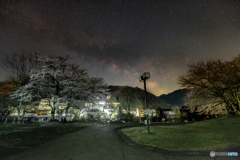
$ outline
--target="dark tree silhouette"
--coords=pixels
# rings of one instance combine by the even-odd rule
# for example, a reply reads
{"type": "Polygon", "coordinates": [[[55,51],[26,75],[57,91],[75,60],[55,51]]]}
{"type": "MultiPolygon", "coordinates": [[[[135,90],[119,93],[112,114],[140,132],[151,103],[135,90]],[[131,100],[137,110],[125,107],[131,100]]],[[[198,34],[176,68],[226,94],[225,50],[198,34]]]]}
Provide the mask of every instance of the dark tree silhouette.
{"type": "Polygon", "coordinates": [[[1,59],[1,66],[5,71],[11,78],[13,82],[18,81],[20,82],[21,86],[23,86],[27,84],[29,82],[30,78],[30,72],[37,64],[35,58],[36,53],[34,53],[23,51],[20,53],[15,53],[8,55],[7,55],[1,59]]]}
{"type": "Polygon", "coordinates": [[[189,68],[187,74],[183,75],[179,77],[178,82],[184,87],[188,88],[190,91],[188,94],[188,102],[190,106],[194,107],[199,104],[202,107],[197,107],[203,112],[219,113],[222,109],[227,108],[228,113],[235,114],[239,114],[240,106],[240,56],[239,56],[230,61],[214,60],[210,60],[206,62],[202,61],[198,62],[197,64],[193,64],[188,66],[189,68]]]}

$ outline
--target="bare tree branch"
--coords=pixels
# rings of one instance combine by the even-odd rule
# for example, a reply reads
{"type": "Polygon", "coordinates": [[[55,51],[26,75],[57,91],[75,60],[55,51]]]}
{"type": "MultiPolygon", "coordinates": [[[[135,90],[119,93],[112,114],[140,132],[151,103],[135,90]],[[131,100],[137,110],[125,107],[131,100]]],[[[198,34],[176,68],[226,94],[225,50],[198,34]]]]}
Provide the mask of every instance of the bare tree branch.
{"type": "Polygon", "coordinates": [[[13,81],[17,79],[14,78],[17,78],[20,82],[21,86],[23,86],[29,82],[30,76],[30,72],[36,65],[35,57],[36,53],[32,54],[31,52],[22,51],[21,53],[14,53],[10,55],[6,55],[3,59],[2,57],[0,64],[1,66],[10,77],[14,77],[12,79],[13,81]]]}
{"type": "Polygon", "coordinates": [[[178,79],[179,84],[189,89],[190,91],[188,95],[188,100],[189,98],[188,104],[194,106],[199,105],[206,110],[210,111],[215,110],[215,111],[220,109],[227,108],[228,112],[233,112],[238,114],[240,110],[240,92],[239,88],[240,78],[240,55],[231,61],[211,60],[205,62],[201,61],[196,64],[188,65],[189,69],[187,74],[180,76],[178,79]]]}

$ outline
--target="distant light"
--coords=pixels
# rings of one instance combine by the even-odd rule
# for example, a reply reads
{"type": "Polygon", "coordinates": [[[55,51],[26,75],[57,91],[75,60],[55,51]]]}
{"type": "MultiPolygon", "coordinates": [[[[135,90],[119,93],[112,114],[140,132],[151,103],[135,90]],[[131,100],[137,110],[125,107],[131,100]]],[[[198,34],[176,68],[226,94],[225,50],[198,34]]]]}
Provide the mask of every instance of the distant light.
{"type": "Polygon", "coordinates": [[[136,114],[137,117],[139,117],[139,111],[137,111],[136,114]]]}
{"type": "Polygon", "coordinates": [[[99,104],[104,105],[107,103],[104,101],[100,101],[99,104]]]}
{"type": "Polygon", "coordinates": [[[176,113],[172,111],[169,111],[169,115],[175,115],[176,113]]]}
{"type": "Polygon", "coordinates": [[[105,113],[109,115],[110,114],[108,110],[104,110],[105,113]]]}

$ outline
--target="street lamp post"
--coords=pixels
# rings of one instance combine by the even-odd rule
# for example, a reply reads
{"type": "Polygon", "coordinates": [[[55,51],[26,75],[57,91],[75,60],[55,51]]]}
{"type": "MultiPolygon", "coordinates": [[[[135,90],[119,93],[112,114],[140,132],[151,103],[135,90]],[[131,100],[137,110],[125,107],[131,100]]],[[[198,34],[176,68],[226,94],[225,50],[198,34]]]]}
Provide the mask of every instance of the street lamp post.
{"type": "MultiPolygon", "coordinates": [[[[143,81],[144,82],[144,86],[145,98],[145,108],[148,108],[147,101],[147,97],[146,84],[146,80],[150,78],[150,73],[148,72],[144,72],[142,76],[139,77],[139,81],[142,82],[143,81]]],[[[150,133],[149,124],[149,117],[147,113],[146,115],[147,121],[147,125],[148,133],[150,133]]]]}

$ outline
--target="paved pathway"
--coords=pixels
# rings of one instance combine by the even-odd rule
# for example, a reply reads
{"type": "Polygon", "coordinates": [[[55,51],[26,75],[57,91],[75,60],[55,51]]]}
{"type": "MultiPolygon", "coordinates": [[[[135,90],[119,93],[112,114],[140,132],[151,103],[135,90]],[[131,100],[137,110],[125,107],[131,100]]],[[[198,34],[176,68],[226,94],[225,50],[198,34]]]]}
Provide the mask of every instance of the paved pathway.
{"type": "MultiPolygon", "coordinates": [[[[229,157],[224,157],[212,158],[208,155],[200,154],[195,152],[189,153],[191,154],[181,153],[167,152],[155,150],[149,147],[140,147],[136,145],[127,139],[122,138],[120,134],[120,136],[116,133],[117,128],[121,127],[125,124],[111,124],[113,125],[100,126],[88,128],[81,130],[71,134],[66,135],[48,143],[39,146],[31,149],[27,149],[21,153],[6,158],[6,160],[149,160],[211,160],[215,159],[220,160],[230,159],[229,157]]],[[[232,158],[231,159],[235,159],[239,159],[239,155],[238,157],[232,158]]]]}

